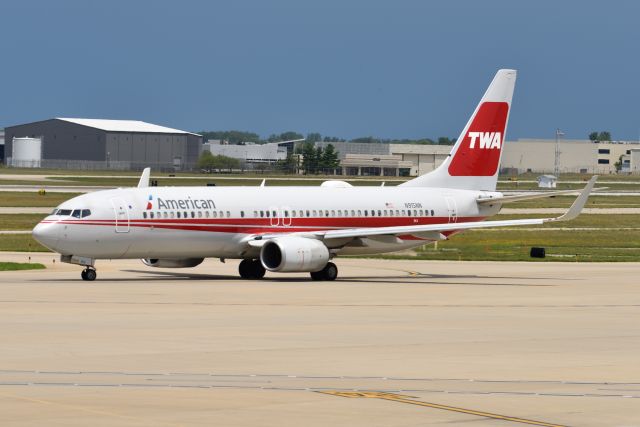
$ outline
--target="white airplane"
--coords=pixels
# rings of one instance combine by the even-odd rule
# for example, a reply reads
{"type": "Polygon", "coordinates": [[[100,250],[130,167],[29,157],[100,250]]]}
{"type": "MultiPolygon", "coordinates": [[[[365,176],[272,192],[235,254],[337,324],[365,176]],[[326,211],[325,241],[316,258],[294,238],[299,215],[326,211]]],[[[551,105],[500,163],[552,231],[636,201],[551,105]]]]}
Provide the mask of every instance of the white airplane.
{"type": "Polygon", "coordinates": [[[79,196],[63,203],[33,229],[33,236],[40,243],[61,255],[61,261],[85,266],[81,276],[85,280],[96,280],[95,260],[139,258],[149,267],[177,268],[198,266],[205,258],[240,259],[239,274],[246,279],[261,279],[267,272],[309,272],[313,280],[335,280],[339,271],[331,260],[338,255],[372,254],[397,251],[447,239],[454,233],[469,229],[540,224],[573,219],[580,213],[595,183],[596,176],[592,178],[567,212],[558,218],[482,221],[498,213],[503,203],[567,193],[572,191],[559,191],[542,194],[506,196],[496,190],[500,160],[517,71],[505,69],[498,71],[446,160],[436,170],[394,187],[354,187],[343,181],[330,180],[317,187],[149,187],[150,169],[145,169],[137,187],[99,191],[79,196]]]}

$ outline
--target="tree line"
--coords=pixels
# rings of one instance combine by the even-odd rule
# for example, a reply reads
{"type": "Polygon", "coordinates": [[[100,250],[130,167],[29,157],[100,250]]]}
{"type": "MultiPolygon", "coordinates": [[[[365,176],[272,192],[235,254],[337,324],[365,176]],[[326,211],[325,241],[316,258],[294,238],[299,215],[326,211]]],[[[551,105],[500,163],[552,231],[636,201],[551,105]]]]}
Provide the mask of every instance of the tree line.
{"type": "Polygon", "coordinates": [[[407,139],[386,139],[367,136],[350,139],[331,136],[324,136],[316,132],[307,133],[306,138],[303,134],[293,131],[288,131],[278,134],[272,134],[265,138],[261,138],[257,133],[237,130],[230,130],[228,131],[199,131],[204,140],[213,139],[226,141],[230,144],[256,143],[260,144],[304,139],[307,143],[313,143],[322,141],[327,142],[338,142],[377,143],[410,144],[441,145],[453,145],[457,139],[446,137],[440,137],[434,140],[429,138],[407,139]]]}

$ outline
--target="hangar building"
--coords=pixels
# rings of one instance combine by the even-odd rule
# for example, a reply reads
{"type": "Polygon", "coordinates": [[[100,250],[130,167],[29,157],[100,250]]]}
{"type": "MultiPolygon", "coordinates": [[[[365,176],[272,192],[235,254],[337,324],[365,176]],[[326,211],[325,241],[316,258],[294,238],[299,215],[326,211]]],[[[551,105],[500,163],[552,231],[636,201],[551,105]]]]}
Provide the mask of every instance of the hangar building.
{"type": "Polygon", "coordinates": [[[196,134],[140,121],[72,118],[56,118],[47,120],[14,126],[5,127],[5,164],[17,167],[40,167],[53,168],[138,170],[148,166],[158,170],[169,171],[191,169],[196,166],[202,143],[202,137],[196,134]],[[27,142],[33,145],[33,139],[40,140],[38,154],[33,149],[21,150],[20,144],[27,142]],[[29,158],[23,156],[26,151],[29,158]]]}

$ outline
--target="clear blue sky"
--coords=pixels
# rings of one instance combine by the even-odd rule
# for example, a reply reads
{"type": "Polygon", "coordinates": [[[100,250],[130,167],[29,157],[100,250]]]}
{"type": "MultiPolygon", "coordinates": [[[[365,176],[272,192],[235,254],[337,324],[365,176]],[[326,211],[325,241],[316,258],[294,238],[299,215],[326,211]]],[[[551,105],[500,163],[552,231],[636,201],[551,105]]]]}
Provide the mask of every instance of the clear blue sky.
{"type": "Polygon", "coordinates": [[[370,135],[386,138],[457,136],[497,68],[517,68],[519,72],[508,137],[553,137],[556,126],[564,130],[567,138],[585,138],[590,130],[609,130],[616,139],[638,139],[640,131],[640,1],[374,1],[370,0],[212,1],[46,1],[3,1],[0,40],[2,57],[0,123],[5,126],[54,117],[76,117],[138,119],[192,131],[237,129],[257,132],[263,136],[288,130],[351,138],[370,135]]]}

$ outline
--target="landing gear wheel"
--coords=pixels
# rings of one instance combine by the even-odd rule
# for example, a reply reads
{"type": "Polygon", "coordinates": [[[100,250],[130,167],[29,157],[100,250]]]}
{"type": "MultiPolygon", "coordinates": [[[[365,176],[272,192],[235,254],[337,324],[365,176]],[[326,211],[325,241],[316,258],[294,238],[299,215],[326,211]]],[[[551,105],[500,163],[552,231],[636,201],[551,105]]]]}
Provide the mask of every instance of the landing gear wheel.
{"type": "Polygon", "coordinates": [[[310,273],[312,280],[317,281],[332,281],[336,279],[338,275],[338,271],[337,267],[334,263],[330,262],[325,265],[325,266],[322,270],[315,272],[310,273]]]}
{"type": "Polygon", "coordinates": [[[97,278],[97,274],[95,269],[89,268],[87,268],[81,272],[81,278],[86,281],[93,281],[97,278]]]}
{"type": "Polygon", "coordinates": [[[245,259],[240,262],[239,268],[239,274],[243,279],[254,280],[263,278],[266,272],[259,260],[255,259],[253,260],[245,259]]]}

